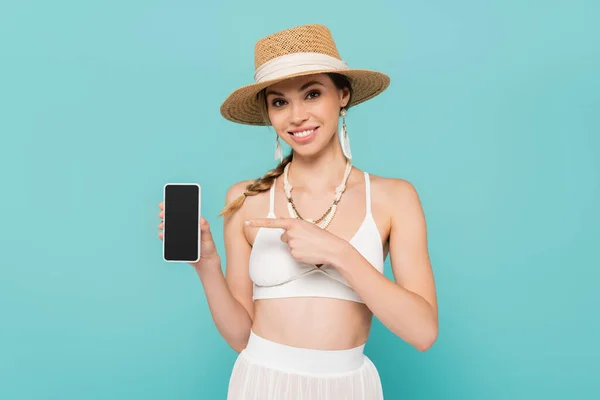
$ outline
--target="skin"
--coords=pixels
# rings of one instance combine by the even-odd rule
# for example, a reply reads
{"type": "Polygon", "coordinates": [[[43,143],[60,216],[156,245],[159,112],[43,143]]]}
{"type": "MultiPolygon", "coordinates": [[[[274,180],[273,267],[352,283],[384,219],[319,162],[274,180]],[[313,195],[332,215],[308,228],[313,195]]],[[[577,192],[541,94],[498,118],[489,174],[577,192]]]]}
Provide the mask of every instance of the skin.
{"type": "MultiPolygon", "coordinates": [[[[426,222],[417,191],[407,180],[370,175],[372,212],[386,256],[390,257],[394,281],[390,280],[373,268],[349,242],[365,218],[365,184],[362,171],[353,167],[335,217],[326,231],[308,222],[288,217],[282,177],[276,181],[275,204],[276,219],[267,219],[269,204],[269,191],[247,197],[242,207],[233,214],[224,218],[224,234],[227,264],[224,276],[208,222],[202,217],[202,259],[193,265],[204,287],[212,317],[218,330],[233,349],[239,352],[245,348],[251,329],[258,335],[273,341],[296,347],[319,349],[348,349],[365,343],[369,335],[373,313],[393,333],[422,352],[434,345],[438,332],[438,311],[435,284],[428,252],[426,222]],[[338,299],[306,297],[252,300],[252,283],[248,274],[249,258],[258,229],[284,228],[281,240],[287,244],[294,259],[312,264],[329,264],[335,267],[359,295],[365,304],[338,299]]],[[[342,180],[346,161],[338,139],[339,112],[349,101],[349,91],[337,89],[327,75],[321,74],[289,79],[267,88],[268,114],[273,127],[281,139],[291,146],[295,154],[289,169],[289,179],[293,187],[294,202],[304,218],[316,219],[331,205],[335,188],[342,180]],[[292,138],[289,131],[318,125],[318,132],[309,143],[298,144],[292,138]]],[[[226,195],[226,204],[238,197],[252,181],[242,181],[231,186],[226,195]]],[[[164,217],[164,209],[161,201],[159,219],[164,217]]]]}

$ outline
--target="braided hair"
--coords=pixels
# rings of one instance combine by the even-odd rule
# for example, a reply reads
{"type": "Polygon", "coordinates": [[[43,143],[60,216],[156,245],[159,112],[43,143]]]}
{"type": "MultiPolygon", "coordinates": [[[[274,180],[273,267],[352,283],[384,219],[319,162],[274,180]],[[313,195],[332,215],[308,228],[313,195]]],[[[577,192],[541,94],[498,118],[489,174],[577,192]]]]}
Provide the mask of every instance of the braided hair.
{"type": "Polygon", "coordinates": [[[293,152],[286,157],[273,169],[269,171],[261,177],[257,179],[252,183],[248,185],[243,193],[231,202],[221,211],[220,216],[226,216],[238,210],[243,204],[247,196],[253,196],[270,189],[275,179],[276,178],[283,174],[284,169],[287,164],[290,163],[293,157],[293,152]]]}

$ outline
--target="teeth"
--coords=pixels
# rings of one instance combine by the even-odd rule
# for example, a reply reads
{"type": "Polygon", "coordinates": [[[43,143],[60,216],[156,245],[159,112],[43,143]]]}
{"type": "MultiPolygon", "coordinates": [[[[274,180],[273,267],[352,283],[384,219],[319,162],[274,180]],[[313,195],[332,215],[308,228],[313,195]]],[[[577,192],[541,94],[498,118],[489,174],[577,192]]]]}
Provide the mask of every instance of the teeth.
{"type": "Polygon", "coordinates": [[[304,137],[309,135],[315,130],[307,130],[305,131],[293,133],[294,136],[299,137],[304,137]]]}

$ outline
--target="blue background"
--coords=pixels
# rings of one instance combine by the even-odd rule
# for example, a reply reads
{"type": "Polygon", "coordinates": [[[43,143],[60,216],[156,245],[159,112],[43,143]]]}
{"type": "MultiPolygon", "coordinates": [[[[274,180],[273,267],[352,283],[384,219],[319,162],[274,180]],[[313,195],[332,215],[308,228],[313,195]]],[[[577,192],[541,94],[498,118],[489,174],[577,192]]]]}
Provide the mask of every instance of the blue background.
{"type": "Polygon", "coordinates": [[[218,217],[228,186],[239,180],[258,177],[273,166],[274,132],[268,128],[236,125],[221,118],[218,106],[233,89],[252,81],[254,44],[259,38],[284,28],[309,23],[325,23],[332,31],[341,53],[351,67],[379,69],[390,74],[393,83],[383,95],[351,110],[347,120],[356,166],[373,174],[405,178],[418,188],[426,213],[440,308],[440,336],[432,349],[421,354],[375,322],[366,352],[379,368],[387,399],[598,399],[599,320],[598,316],[600,165],[599,111],[600,101],[600,3],[592,1],[408,1],[328,2],[70,1],[38,2],[22,0],[0,4],[1,249],[0,300],[0,399],[223,399],[235,354],[215,330],[198,276],[189,265],[163,262],[158,230],[158,206],[166,182],[199,182],[203,187],[203,213],[211,223],[223,256],[222,223],[218,217]]]}

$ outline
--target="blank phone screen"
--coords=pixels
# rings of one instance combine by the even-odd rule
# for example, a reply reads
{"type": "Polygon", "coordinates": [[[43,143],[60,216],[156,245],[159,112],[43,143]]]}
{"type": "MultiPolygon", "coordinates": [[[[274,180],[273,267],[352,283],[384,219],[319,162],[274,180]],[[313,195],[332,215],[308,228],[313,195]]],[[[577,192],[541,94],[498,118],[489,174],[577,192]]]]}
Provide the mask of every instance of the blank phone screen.
{"type": "Polygon", "coordinates": [[[199,256],[199,245],[200,191],[200,186],[193,184],[168,184],[165,187],[164,202],[163,252],[165,260],[172,261],[196,261],[199,256]]]}

